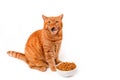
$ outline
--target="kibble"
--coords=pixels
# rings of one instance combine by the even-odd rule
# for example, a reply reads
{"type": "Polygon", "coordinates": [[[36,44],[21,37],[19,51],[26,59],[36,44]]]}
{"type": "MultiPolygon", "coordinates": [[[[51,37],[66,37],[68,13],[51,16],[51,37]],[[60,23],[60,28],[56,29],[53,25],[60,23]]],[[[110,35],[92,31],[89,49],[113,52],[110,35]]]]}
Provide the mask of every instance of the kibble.
{"type": "Polygon", "coordinates": [[[76,67],[75,63],[71,62],[63,62],[57,66],[57,69],[64,71],[69,71],[75,69],[76,67]]]}

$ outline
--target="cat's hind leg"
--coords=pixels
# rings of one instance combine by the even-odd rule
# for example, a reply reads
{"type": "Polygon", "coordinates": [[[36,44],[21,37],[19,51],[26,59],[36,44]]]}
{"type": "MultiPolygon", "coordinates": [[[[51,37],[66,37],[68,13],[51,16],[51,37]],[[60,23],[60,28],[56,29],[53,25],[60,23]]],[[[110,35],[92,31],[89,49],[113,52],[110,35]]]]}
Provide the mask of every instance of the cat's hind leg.
{"type": "Polygon", "coordinates": [[[43,72],[45,72],[47,70],[48,66],[49,65],[45,62],[41,60],[33,62],[31,62],[29,64],[30,68],[42,71],[43,72]]]}

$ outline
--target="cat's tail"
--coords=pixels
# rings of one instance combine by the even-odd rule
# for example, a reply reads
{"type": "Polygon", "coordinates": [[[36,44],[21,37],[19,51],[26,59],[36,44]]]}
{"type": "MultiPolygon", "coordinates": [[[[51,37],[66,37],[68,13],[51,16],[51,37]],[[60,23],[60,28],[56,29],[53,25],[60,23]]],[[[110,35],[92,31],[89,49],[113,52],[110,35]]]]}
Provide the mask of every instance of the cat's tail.
{"type": "Polygon", "coordinates": [[[12,51],[8,51],[7,54],[12,57],[17,58],[26,62],[27,63],[28,62],[26,57],[25,54],[18,52],[12,51]]]}

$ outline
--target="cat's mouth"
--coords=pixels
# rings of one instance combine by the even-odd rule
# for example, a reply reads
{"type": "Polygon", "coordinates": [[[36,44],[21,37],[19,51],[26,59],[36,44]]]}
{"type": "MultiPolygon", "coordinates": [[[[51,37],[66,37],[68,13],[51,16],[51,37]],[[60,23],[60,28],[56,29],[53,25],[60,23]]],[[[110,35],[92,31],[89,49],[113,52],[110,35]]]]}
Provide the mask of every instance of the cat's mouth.
{"type": "Polygon", "coordinates": [[[51,28],[51,30],[52,34],[56,34],[58,32],[58,28],[55,27],[51,28]]]}
{"type": "Polygon", "coordinates": [[[57,31],[57,28],[54,27],[52,28],[51,29],[52,32],[57,31]]]}

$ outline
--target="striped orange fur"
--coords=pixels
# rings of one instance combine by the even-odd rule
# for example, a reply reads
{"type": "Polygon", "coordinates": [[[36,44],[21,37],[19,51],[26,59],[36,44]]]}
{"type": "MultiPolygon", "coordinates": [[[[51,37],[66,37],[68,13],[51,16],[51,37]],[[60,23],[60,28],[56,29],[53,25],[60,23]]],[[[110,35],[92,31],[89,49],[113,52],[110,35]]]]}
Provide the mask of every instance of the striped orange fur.
{"type": "Polygon", "coordinates": [[[56,69],[55,65],[59,63],[60,62],[62,62],[59,59],[59,52],[61,44],[62,38],[62,26],[63,28],[62,22],[63,14],[60,15],[55,17],[49,17],[42,15],[44,21],[44,25],[43,29],[35,31],[35,32],[31,34],[27,41],[25,48],[25,52],[23,53],[18,52],[14,51],[8,51],[7,53],[8,55],[22,60],[26,62],[30,67],[31,68],[39,70],[44,72],[45,71],[46,71],[49,66],[52,71],[56,71],[56,69]]]}
{"type": "Polygon", "coordinates": [[[26,62],[27,62],[27,60],[25,56],[25,54],[18,52],[12,51],[8,51],[7,53],[9,56],[17,58],[22,60],[26,62]]]}

